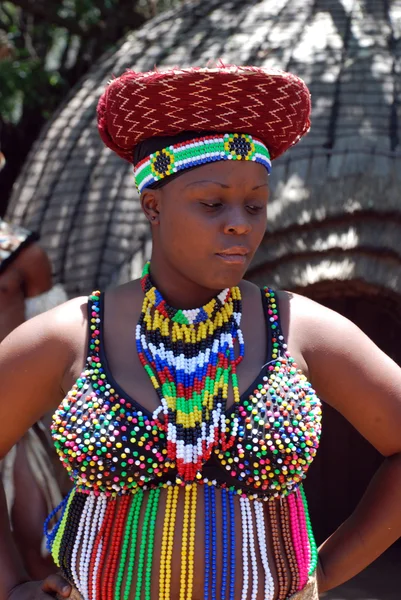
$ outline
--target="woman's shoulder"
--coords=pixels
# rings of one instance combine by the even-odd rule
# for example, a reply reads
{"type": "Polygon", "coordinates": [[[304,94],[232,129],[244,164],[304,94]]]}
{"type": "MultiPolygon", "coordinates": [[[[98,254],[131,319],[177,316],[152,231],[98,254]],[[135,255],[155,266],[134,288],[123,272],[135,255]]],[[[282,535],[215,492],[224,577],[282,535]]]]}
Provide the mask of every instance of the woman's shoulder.
{"type": "Polygon", "coordinates": [[[387,360],[385,356],[368,336],[353,322],[341,314],[305,296],[280,289],[277,293],[280,310],[280,314],[283,325],[284,335],[288,341],[289,350],[302,358],[298,360],[309,374],[313,373],[316,381],[316,373],[323,377],[330,369],[342,374],[354,364],[354,376],[358,368],[360,373],[364,373],[368,364],[381,364],[387,360]]]}
{"type": "Polygon", "coordinates": [[[50,370],[46,371],[57,376],[73,367],[74,363],[81,362],[86,352],[85,344],[88,323],[87,316],[87,297],[76,297],[50,310],[31,318],[15,329],[3,340],[0,346],[0,363],[18,367],[23,363],[33,365],[40,361],[42,365],[48,365],[50,370]]]}
{"type": "Polygon", "coordinates": [[[48,333],[54,337],[67,341],[72,339],[76,336],[79,337],[81,332],[86,330],[88,323],[88,304],[90,296],[78,296],[67,301],[39,316],[32,319],[32,327],[38,327],[42,324],[40,321],[46,321],[48,333]]]}
{"type": "Polygon", "coordinates": [[[12,446],[40,416],[54,409],[62,399],[73,373],[81,367],[86,353],[85,343],[87,326],[86,310],[87,298],[75,298],[51,310],[30,319],[12,331],[0,344],[0,377],[4,388],[0,404],[0,422],[14,423],[6,432],[2,431],[0,447],[0,457],[5,455],[12,446]]]}
{"type": "Polygon", "coordinates": [[[323,357],[344,352],[344,344],[345,340],[357,343],[364,335],[357,326],[344,316],[316,301],[301,294],[286,290],[273,288],[266,286],[267,290],[273,292],[277,305],[281,330],[290,352],[304,372],[308,374],[315,362],[323,357]]]}

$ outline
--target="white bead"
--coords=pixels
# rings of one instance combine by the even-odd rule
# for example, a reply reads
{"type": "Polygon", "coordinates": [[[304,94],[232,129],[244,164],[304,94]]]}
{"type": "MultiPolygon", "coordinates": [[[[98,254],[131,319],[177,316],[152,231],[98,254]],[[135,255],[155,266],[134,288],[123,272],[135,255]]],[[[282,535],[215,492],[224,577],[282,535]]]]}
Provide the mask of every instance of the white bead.
{"type": "Polygon", "coordinates": [[[240,504],[242,527],[242,547],[243,569],[243,583],[241,595],[241,600],[247,600],[249,582],[248,561],[248,523],[246,507],[245,502],[245,498],[240,497],[240,504]]]}
{"type": "Polygon", "coordinates": [[[80,578],[78,574],[78,566],[76,563],[77,556],[84,528],[86,521],[86,517],[89,507],[89,498],[87,498],[82,512],[80,518],[77,533],[75,538],[72,552],[71,563],[71,571],[73,579],[73,582],[78,591],[82,594],[81,583],[80,578]]]}
{"type": "Polygon", "coordinates": [[[248,498],[244,498],[247,513],[248,523],[248,537],[251,560],[252,570],[252,589],[251,600],[257,600],[258,586],[258,571],[256,555],[255,546],[255,540],[253,523],[252,514],[251,504],[248,498]]]}
{"type": "Polygon", "coordinates": [[[269,566],[266,542],[266,534],[263,508],[260,502],[256,501],[254,506],[255,510],[257,529],[260,553],[265,576],[264,599],[267,600],[273,600],[275,595],[275,586],[273,577],[269,566]]]}

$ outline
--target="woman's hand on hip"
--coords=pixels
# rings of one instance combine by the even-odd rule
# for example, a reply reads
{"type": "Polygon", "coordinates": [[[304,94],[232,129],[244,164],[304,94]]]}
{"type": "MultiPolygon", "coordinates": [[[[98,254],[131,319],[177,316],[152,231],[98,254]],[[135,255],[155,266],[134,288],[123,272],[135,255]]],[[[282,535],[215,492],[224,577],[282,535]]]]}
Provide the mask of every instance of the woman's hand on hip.
{"type": "Polygon", "coordinates": [[[71,593],[71,585],[61,576],[56,574],[52,574],[42,581],[28,582],[20,584],[13,588],[7,597],[7,600],[46,600],[52,598],[68,598],[71,593]]]}

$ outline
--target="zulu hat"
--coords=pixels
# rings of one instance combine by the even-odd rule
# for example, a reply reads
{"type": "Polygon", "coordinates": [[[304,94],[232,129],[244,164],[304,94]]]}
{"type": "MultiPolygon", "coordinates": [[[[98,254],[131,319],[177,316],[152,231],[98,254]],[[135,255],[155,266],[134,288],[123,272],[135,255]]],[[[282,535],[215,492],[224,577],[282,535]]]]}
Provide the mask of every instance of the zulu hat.
{"type": "Polygon", "coordinates": [[[134,165],[136,185],[140,191],[180,171],[218,160],[251,160],[262,163],[270,173],[271,162],[300,140],[310,127],[310,93],[304,82],[295,75],[277,70],[246,66],[221,66],[211,68],[172,69],[142,73],[128,71],[109,83],[98,104],[98,128],[104,143],[121,157],[134,165]],[[138,148],[146,146],[145,141],[151,141],[150,152],[138,152],[138,148]]]}

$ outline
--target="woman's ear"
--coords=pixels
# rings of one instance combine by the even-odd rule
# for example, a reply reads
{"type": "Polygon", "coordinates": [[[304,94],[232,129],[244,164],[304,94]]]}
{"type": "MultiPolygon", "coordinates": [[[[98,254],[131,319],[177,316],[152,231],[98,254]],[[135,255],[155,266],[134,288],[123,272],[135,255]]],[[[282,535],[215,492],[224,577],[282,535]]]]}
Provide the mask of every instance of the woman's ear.
{"type": "Polygon", "coordinates": [[[160,196],[159,190],[145,189],[142,193],[140,198],[142,209],[146,217],[152,225],[157,225],[159,222],[160,196]]]}

